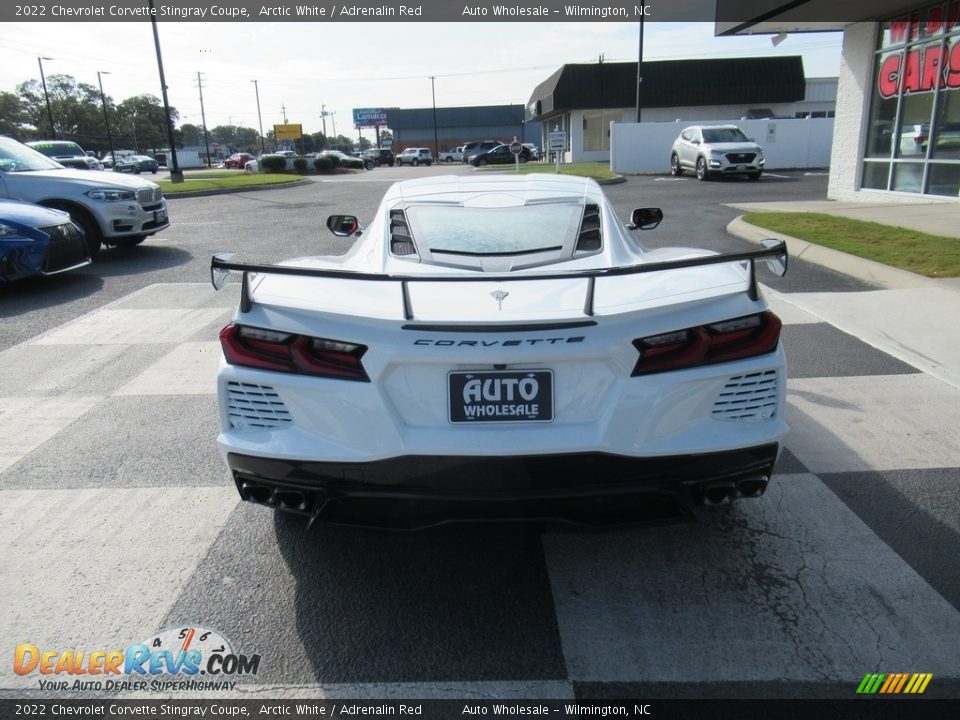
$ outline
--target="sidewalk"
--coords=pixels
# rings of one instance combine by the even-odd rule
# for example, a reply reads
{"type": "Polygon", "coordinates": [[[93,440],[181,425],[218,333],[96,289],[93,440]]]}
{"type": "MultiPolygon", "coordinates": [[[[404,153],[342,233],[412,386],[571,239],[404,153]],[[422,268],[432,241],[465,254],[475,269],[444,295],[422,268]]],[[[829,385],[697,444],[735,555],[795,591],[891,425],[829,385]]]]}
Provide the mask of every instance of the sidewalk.
{"type": "MultiPolygon", "coordinates": [[[[960,387],[960,278],[933,279],[779,234],[747,224],[738,217],[726,227],[731,234],[753,242],[769,237],[786,239],[791,258],[800,258],[880,286],[879,290],[864,292],[814,293],[775,293],[780,299],[795,306],[955,387],[960,387]]],[[[928,203],[920,205],[902,205],[806,201],[732,204],[728,206],[747,212],[819,212],[903,227],[960,239],[960,203],[928,203]]]]}

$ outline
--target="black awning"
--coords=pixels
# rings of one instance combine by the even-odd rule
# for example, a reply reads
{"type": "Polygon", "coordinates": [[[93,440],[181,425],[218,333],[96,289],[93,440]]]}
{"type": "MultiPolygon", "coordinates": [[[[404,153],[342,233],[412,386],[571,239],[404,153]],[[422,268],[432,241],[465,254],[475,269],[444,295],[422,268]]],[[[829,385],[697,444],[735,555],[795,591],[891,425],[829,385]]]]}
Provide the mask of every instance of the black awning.
{"type": "MultiPolygon", "coordinates": [[[[676,107],[720,105],[750,105],[759,106],[804,100],[806,85],[801,56],[655,61],[643,63],[642,107],[676,107]]],[[[566,64],[535,88],[526,109],[528,119],[537,119],[560,111],[633,107],[636,103],[637,63],[566,64]]]]}

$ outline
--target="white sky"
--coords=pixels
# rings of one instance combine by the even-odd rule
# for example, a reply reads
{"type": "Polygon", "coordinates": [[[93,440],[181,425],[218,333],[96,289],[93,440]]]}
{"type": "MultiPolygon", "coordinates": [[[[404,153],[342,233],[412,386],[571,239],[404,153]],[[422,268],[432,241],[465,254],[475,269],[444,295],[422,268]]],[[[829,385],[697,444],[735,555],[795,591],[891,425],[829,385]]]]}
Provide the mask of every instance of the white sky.
{"type": "MultiPolygon", "coordinates": [[[[302,123],[305,133],[321,130],[321,105],[336,115],[327,118],[327,131],[356,137],[351,109],[370,107],[431,107],[431,75],[435,75],[436,107],[527,103],[534,87],[565,63],[595,62],[601,53],[607,61],[635,61],[638,50],[638,23],[280,23],[230,23],[162,22],[158,24],[170,102],[180,111],[181,123],[201,124],[196,72],[203,72],[205,117],[209,128],[230,123],[251,127],[258,125],[253,79],[258,80],[264,130],[283,121],[281,106],[285,106],[289,123],[302,123]]],[[[147,22],[85,23],[5,23],[0,28],[0,89],[12,92],[21,81],[39,78],[37,56],[54,58],[44,62],[45,75],[67,74],[96,87],[98,70],[112,73],[103,77],[105,93],[116,101],[145,92],[161,96],[151,25],[147,22]]],[[[715,38],[713,23],[649,23],[645,23],[644,60],[802,54],[807,77],[829,77],[839,72],[841,33],[794,34],[774,49],[768,36],[715,38]]]]}

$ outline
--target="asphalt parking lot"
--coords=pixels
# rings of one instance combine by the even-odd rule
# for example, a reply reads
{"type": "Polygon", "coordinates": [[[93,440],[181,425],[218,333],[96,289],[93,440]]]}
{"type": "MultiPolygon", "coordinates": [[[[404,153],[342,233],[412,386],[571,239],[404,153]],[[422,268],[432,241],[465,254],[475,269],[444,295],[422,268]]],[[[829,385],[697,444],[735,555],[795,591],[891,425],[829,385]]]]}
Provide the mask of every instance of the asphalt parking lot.
{"type": "MultiPolygon", "coordinates": [[[[240,502],[215,449],[217,332],[231,315],[237,287],[218,295],[209,286],[209,256],[229,249],[250,262],[347,251],[347,245],[324,228],[327,214],[349,212],[369,221],[390,181],[472,168],[388,168],[281,189],[169,201],[172,227],[133,250],[105,250],[96,264],[70,275],[0,287],[0,368],[8,380],[0,404],[0,648],[28,641],[44,647],[123,648],[168,626],[216,628],[240,650],[262,655],[261,670],[228,693],[236,697],[698,697],[851,697],[867,672],[933,672],[926,696],[960,698],[960,443],[960,391],[827,323],[805,308],[807,299],[877,291],[860,281],[798,261],[783,280],[761,271],[773,307],[782,317],[790,371],[787,450],[766,496],[725,508],[706,508],[692,522],[592,533],[514,527],[470,528],[404,535],[313,527],[240,502]]],[[[641,176],[604,189],[624,219],[635,206],[662,206],[665,224],[641,237],[651,245],[690,245],[728,251],[750,247],[723,230],[737,212],[723,203],[825,198],[826,176],[818,173],[769,173],[760,182],[641,176]]],[[[43,695],[34,679],[18,676],[0,667],[0,693],[6,696],[43,695]]]]}

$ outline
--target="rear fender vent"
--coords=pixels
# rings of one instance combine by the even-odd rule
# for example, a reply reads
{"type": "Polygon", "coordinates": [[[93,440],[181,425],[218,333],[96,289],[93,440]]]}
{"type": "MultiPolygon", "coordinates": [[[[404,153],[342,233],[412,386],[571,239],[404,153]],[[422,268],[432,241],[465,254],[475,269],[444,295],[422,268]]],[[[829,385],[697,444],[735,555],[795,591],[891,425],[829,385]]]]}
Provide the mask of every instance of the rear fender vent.
{"type": "Polygon", "coordinates": [[[273,387],[258,384],[230,381],[227,385],[227,414],[231,428],[243,431],[256,431],[280,428],[291,425],[293,420],[289,411],[273,387]]]}
{"type": "Polygon", "coordinates": [[[402,210],[391,210],[390,215],[390,249],[392,254],[400,256],[416,255],[416,251],[411,233],[406,219],[405,214],[402,210]]]}
{"type": "Polygon", "coordinates": [[[713,406],[712,417],[716,420],[757,422],[769,420],[775,417],[777,412],[778,386],[778,374],[774,369],[730,377],[719,394],[713,406]]]}
{"type": "Polygon", "coordinates": [[[577,239],[576,248],[576,252],[595,252],[601,250],[601,223],[599,206],[596,204],[585,204],[577,239]]]}

